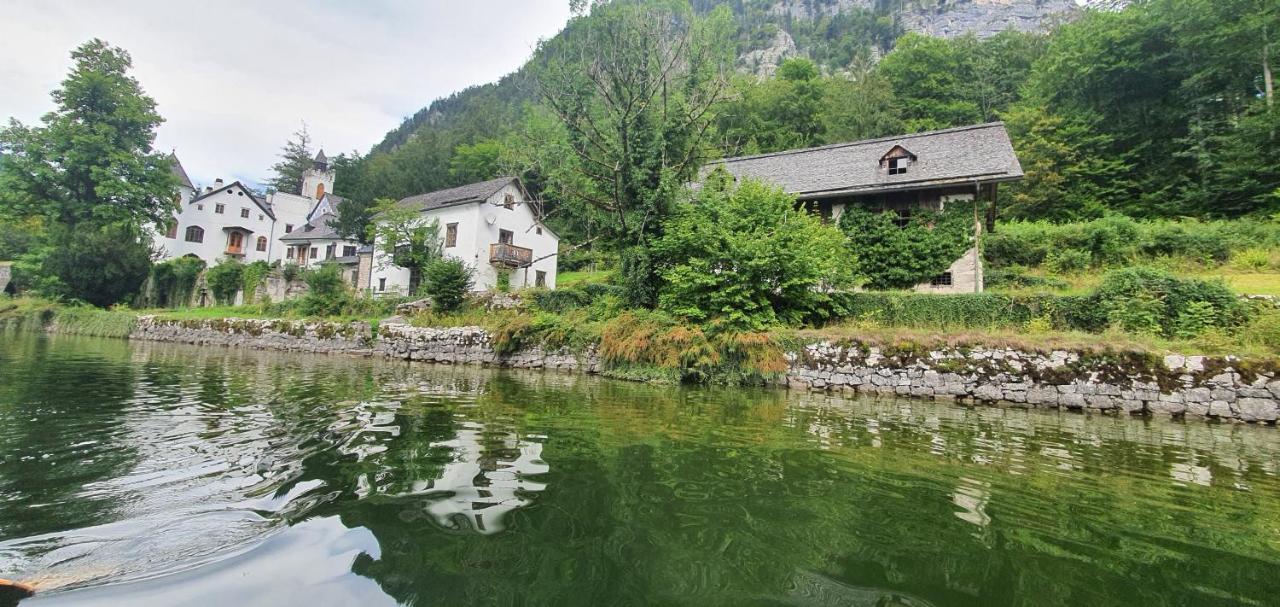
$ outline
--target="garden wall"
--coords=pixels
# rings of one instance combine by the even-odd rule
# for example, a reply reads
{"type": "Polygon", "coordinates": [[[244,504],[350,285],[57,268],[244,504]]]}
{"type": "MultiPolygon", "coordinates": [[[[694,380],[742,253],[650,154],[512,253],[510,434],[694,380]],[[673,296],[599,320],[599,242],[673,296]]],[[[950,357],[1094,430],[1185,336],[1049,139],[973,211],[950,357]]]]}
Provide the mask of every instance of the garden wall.
{"type": "MultiPolygon", "coordinates": [[[[889,348],[852,342],[811,343],[787,354],[790,369],[780,381],[794,389],[833,392],[887,394],[982,404],[1182,417],[1186,416],[1272,423],[1280,416],[1280,368],[1274,363],[1253,363],[1228,357],[1178,356],[1159,357],[1135,352],[1024,351],[1007,348],[963,347],[928,348],[903,346],[889,348]]],[[[497,354],[489,334],[479,327],[425,328],[401,324],[380,325],[375,336],[370,324],[240,319],[176,320],[140,317],[131,339],[276,350],[337,353],[451,364],[471,364],[598,373],[603,363],[593,350],[581,354],[530,347],[511,354],[497,354]]]]}

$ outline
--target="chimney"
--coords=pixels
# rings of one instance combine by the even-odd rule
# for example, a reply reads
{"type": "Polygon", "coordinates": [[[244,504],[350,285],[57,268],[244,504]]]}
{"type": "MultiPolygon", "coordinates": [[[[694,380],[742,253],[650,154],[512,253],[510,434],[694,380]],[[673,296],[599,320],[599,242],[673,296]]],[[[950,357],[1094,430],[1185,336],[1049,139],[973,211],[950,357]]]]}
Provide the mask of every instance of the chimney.
{"type": "Polygon", "coordinates": [[[223,179],[219,177],[215,179],[215,186],[220,188],[223,184],[223,179]]]}
{"type": "Polygon", "coordinates": [[[207,193],[211,192],[212,191],[212,187],[210,186],[206,186],[205,191],[207,193]]]}

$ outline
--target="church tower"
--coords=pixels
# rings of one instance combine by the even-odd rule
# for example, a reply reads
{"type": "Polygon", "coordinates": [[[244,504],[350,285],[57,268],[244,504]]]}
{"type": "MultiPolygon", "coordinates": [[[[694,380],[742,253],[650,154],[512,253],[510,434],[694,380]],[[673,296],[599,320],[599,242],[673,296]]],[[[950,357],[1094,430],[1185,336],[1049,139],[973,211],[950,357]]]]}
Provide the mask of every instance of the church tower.
{"type": "Polygon", "coordinates": [[[331,168],[324,151],[320,150],[313,161],[313,167],[303,172],[301,195],[319,201],[327,193],[332,192],[336,172],[331,168]]]}

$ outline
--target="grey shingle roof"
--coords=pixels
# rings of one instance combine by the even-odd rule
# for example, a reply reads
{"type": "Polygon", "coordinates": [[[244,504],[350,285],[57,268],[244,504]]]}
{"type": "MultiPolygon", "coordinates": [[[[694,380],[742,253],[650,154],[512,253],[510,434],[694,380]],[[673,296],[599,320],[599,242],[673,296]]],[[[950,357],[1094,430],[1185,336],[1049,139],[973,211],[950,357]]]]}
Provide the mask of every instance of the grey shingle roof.
{"type": "Polygon", "coordinates": [[[974,182],[1008,181],[1021,178],[1023,173],[1003,124],[996,122],[985,124],[744,157],[726,159],[709,163],[704,170],[703,176],[718,167],[724,167],[737,179],[748,177],[770,181],[802,199],[865,194],[885,191],[918,189],[974,182]],[[904,174],[890,175],[880,164],[881,157],[895,146],[901,146],[916,157],[904,174]]]}
{"type": "Polygon", "coordinates": [[[490,180],[408,197],[399,201],[397,206],[414,208],[416,210],[423,211],[476,202],[482,202],[513,181],[517,181],[515,177],[508,176],[490,180]]]}
{"type": "Polygon", "coordinates": [[[328,162],[327,158],[322,149],[320,149],[314,159],[314,163],[319,164],[327,164],[328,162]]]}
{"type": "Polygon", "coordinates": [[[335,215],[325,213],[291,232],[280,237],[281,241],[305,241],[331,239],[343,239],[329,223],[337,219],[335,215]]]}
{"type": "Polygon", "coordinates": [[[194,186],[181,163],[175,153],[171,153],[170,157],[171,161],[171,170],[175,176],[179,179],[179,184],[188,188],[194,190],[194,186]]]}

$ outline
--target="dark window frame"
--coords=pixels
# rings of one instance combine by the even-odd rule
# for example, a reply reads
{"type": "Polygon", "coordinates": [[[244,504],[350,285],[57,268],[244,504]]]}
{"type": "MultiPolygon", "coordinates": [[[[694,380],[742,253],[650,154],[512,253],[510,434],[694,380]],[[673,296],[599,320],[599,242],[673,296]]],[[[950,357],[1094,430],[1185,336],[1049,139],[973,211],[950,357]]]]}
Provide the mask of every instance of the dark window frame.
{"type": "Polygon", "coordinates": [[[190,226],[185,230],[184,238],[186,242],[203,243],[204,236],[205,232],[204,229],[198,226],[190,226]]]}
{"type": "Polygon", "coordinates": [[[457,247],[457,242],[458,224],[457,222],[446,224],[445,244],[443,245],[447,248],[457,247]]]}

